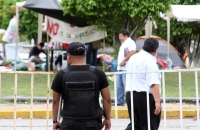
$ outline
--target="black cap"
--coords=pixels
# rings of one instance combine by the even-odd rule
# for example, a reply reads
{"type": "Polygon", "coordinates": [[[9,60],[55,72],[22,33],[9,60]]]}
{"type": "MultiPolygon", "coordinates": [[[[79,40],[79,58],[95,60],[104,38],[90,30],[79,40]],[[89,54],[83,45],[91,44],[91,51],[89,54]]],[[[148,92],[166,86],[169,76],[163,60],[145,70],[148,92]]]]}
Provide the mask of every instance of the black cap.
{"type": "Polygon", "coordinates": [[[85,47],[82,43],[76,42],[74,42],[70,44],[69,45],[67,49],[67,53],[69,53],[71,55],[84,55],[85,53],[85,47]]]}

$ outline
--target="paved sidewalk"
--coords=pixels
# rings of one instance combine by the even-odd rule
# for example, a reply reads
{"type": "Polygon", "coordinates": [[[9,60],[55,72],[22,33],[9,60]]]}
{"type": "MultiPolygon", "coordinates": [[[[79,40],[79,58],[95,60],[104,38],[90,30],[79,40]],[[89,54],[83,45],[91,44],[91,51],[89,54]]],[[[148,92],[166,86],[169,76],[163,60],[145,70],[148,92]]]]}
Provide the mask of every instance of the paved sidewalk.
{"type": "MultiPolygon", "coordinates": [[[[164,120],[161,120],[160,126],[159,130],[195,130],[199,130],[200,128],[198,128],[198,123],[196,120],[190,119],[184,119],[182,120],[183,124],[182,125],[182,129],[180,123],[180,119],[168,119],[166,122],[166,129],[165,129],[164,124],[164,120]]],[[[48,121],[48,125],[46,123],[47,120],[45,119],[33,119],[32,124],[32,130],[46,130],[46,127],[47,125],[49,130],[52,130],[52,121],[50,118],[48,121]]],[[[129,123],[131,121],[128,119],[122,119],[114,120],[116,119],[111,119],[111,121],[112,125],[111,130],[124,130],[129,123]]],[[[29,130],[30,128],[30,119],[24,119],[18,118],[16,122],[16,130],[29,130]]],[[[14,120],[12,119],[1,119],[0,124],[0,130],[13,130],[14,120]]]]}

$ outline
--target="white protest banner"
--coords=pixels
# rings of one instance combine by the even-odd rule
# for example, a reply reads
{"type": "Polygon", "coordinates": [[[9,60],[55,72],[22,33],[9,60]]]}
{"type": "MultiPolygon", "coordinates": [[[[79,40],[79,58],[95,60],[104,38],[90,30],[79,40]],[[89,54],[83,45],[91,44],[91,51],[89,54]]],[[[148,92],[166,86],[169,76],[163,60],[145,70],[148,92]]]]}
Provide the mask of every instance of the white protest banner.
{"type": "Polygon", "coordinates": [[[47,17],[47,32],[50,37],[56,41],[57,41],[65,43],[79,42],[83,43],[87,43],[95,41],[102,39],[107,36],[107,33],[105,31],[101,31],[96,28],[98,27],[94,25],[90,26],[82,27],[78,27],[68,23],[63,22],[59,20],[49,17],[47,17]]]}
{"type": "Polygon", "coordinates": [[[17,37],[16,39],[17,35],[16,37],[16,30],[17,22],[15,17],[14,17],[10,20],[9,25],[3,37],[2,36],[2,41],[9,42],[16,42],[17,37]]]}

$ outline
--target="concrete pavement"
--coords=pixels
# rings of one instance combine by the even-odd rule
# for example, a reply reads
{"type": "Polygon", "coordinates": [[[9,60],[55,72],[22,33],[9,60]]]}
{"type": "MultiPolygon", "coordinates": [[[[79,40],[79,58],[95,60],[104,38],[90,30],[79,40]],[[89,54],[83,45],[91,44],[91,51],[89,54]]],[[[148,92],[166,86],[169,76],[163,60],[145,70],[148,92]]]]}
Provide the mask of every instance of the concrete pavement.
{"type": "MultiPolygon", "coordinates": [[[[167,109],[166,112],[166,117],[169,118],[179,118],[180,116],[180,110],[176,109],[167,109]]],[[[36,118],[45,118],[47,113],[47,111],[46,109],[35,109],[37,110],[33,110],[33,117],[36,118]]],[[[184,109],[183,108],[182,113],[183,118],[188,117],[195,117],[197,115],[197,111],[193,109],[184,109]]],[[[19,117],[24,118],[29,118],[30,116],[30,110],[24,109],[20,109],[22,110],[17,110],[16,113],[16,117],[21,118],[19,117]]],[[[0,110],[0,118],[13,118],[14,112],[14,110],[0,110]]],[[[118,118],[129,118],[128,112],[127,108],[119,108],[117,109],[118,113],[118,118]]],[[[111,115],[112,118],[115,118],[115,108],[112,108],[111,115]]],[[[52,118],[52,110],[50,109],[48,110],[49,112],[49,117],[52,118]]],[[[162,110],[161,118],[162,117],[164,117],[164,110],[162,110]]]]}
{"type": "MultiPolygon", "coordinates": [[[[180,124],[180,119],[167,119],[166,124],[167,125],[166,129],[164,127],[164,120],[161,120],[160,126],[159,130],[194,130],[199,130],[200,128],[198,128],[197,120],[192,119],[190,118],[186,118],[188,119],[183,119],[183,125],[181,129],[180,124]]],[[[112,126],[111,130],[124,130],[129,122],[129,119],[119,119],[117,120],[113,119],[111,120],[112,126]]],[[[30,130],[30,119],[26,119],[18,118],[16,121],[16,128],[15,130],[30,130]]],[[[47,130],[46,128],[46,119],[33,119],[32,122],[32,130],[47,130]]],[[[12,119],[0,119],[0,130],[14,130],[14,129],[13,124],[14,126],[14,120],[12,119]]],[[[52,121],[50,118],[48,121],[49,124],[47,126],[48,126],[48,130],[52,130],[52,121]]]]}

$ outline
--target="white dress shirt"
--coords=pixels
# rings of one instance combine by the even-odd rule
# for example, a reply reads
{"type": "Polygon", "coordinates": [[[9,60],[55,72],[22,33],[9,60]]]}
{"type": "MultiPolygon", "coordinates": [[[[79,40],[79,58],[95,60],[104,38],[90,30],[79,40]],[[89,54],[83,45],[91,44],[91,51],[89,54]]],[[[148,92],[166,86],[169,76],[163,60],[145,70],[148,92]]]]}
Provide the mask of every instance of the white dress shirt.
{"type": "MultiPolygon", "coordinates": [[[[150,87],[154,84],[160,84],[160,73],[139,73],[137,74],[127,74],[126,77],[126,91],[135,91],[139,92],[144,91],[146,92],[148,88],[149,93],[152,93],[150,87]]],[[[137,72],[144,71],[142,72],[151,71],[157,71],[159,70],[157,65],[156,62],[156,57],[155,57],[149,53],[143,50],[142,49],[139,53],[135,54],[130,57],[129,62],[127,66],[127,72],[137,72]]]]}
{"type": "Polygon", "coordinates": [[[135,51],[136,49],[136,45],[134,41],[129,37],[130,38],[128,38],[121,44],[118,55],[118,65],[117,70],[126,70],[127,69],[127,65],[129,61],[129,60],[125,62],[127,63],[123,66],[119,66],[119,64],[123,61],[126,56],[126,51],[135,51]]]}

